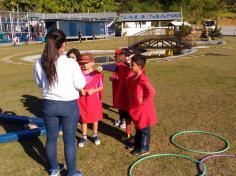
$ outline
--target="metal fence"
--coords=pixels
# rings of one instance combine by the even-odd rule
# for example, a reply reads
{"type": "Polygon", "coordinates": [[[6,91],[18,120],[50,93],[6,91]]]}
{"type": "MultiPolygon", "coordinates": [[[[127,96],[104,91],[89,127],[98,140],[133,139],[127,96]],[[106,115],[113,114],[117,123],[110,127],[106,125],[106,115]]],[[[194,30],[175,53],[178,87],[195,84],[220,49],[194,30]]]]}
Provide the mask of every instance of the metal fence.
{"type": "Polygon", "coordinates": [[[11,11],[0,11],[0,42],[3,43],[12,42],[15,37],[19,38],[20,41],[35,40],[40,40],[44,32],[44,28],[43,24],[38,17],[32,17],[30,13],[25,12],[11,11]]]}

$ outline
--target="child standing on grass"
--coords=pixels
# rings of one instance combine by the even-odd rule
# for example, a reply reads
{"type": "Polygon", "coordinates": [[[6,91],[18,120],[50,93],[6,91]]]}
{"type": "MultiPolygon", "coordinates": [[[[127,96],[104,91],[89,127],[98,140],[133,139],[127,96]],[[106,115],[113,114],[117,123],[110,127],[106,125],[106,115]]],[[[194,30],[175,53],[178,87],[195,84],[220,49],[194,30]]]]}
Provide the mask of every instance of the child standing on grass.
{"type": "Polygon", "coordinates": [[[88,53],[84,54],[82,54],[79,60],[79,63],[81,67],[83,73],[86,79],[86,84],[85,88],[80,90],[80,94],[81,96],[78,100],[78,104],[80,109],[82,128],[82,137],[79,143],[79,147],[84,147],[85,144],[87,140],[87,124],[92,122],[93,126],[93,140],[96,145],[100,145],[100,141],[97,134],[98,132],[98,121],[100,121],[101,120],[103,116],[102,111],[102,105],[101,92],[103,89],[103,75],[100,73],[94,70],[93,65],[95,64],[95,60],[93,55],[88,53]]]}
{"type": "Polygon", "coordinates": [[[155,90],[151,84],[147,77],[143,72],[144,66],[145,68],[146,58],[141,55],[133,55],[131,63],[131,70],[134,74],[128,79],[129,95],[129,112],[134,123],[136,131],[135,138],[134,146],[132,154],[137,155],[144,155],[149,153],[150,145],[150,126],[155,124],[157,121],[154,104],[153,98],[155,93],[155,90]]]}
{"type": "MultiPolygon", "coordinates": [[[[119,86],[120,85],[119,82],[121,79],[119,79],[119,74],[115,71],[116,72],[113,72],[111,77],[110,78],[111,82],[112,80],[112,87],[113,107],[118,109],[119,117],[119,119],[115,121],[114,125],[123,129],[127,128],[126,127],[126,124],[125,119],[126,119],[124,115],[125,115],[122,109],[119,108],[122,106],[118,105],[121,103],[119,101],[121,97],[120,96],[121,90],[119,86]]],[[[125,57],[124,50],[118,49],[116,50],[115,51],[115,58],[116,64],[117,66],[121,64],[125,61],[125,57]]]]}
{"type": "Polygon", "coordinates": [[[131,140],[131,118],[129,112],[128,113],[129,107],[129,101],[128,96],[129,92],[128,90],[129,88],[127,84],[127,79],[131,73],[130,69],[130,65],[131,59],[135,54],[139,54],[138,50],[135,50],[130,48],[126,48],[124,49],[115,51],[116,63],[114,64],[110,64],[102,65],[103,70],[109,71],[113,71],[112,83],[113,91],[113,107],[117,108],[119,113],[120,119],[119,118],[116,122],[115,120],[115,126],[126,129],[126,134],[125,139],[126,137],[128,144],[131,140]]]}

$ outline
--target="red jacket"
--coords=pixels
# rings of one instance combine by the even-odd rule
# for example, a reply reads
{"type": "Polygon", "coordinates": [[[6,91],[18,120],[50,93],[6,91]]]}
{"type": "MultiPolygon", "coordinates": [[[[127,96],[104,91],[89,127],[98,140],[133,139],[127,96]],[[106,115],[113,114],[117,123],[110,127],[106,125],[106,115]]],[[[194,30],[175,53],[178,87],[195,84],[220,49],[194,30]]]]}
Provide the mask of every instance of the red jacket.
{"type": "MultiPolygon", "coordinates": [[[[97,122],[102,119],[103,116],[102,111],[102,99],[101,92],[97,92],[90,95],[80,96],[80,97],[77,102],[78,102],[79,108],[80,113],[81,117],[80,121],[83,123],[92,123],[97,122]]],[[[103,75],[97,72],[93,72],[92,78],[91,82],[87,83],[84,89],[87,90],[92,88],[96,88],[98,87],[98,83],[100,79],[103,79],[103,75]]]]}
{"type": "Polygon", "coordinates": [[[145,76],[143,72],[137,79],[135,79],[135,75],[131,76],[128,80],[129,94],[129,112],[131,116],[136,128],[138,129],[142,129],[150,126],[156,123],[157,122],[157,118],[155,110],[154,102],[153,97],[154,99],[155,90],[146,76],[145,76]]]}
{"type": "Polygon", "coordinates": [[[112,90],[113,90],[113,107],[127,111],[128,111],[129,106],[128,97],[128,89],[127,80],[128,76],[130,73],[130,68],[124,62],[121,62],[117,63],[117,72],[115,73],[113,73],[112,90]]]}

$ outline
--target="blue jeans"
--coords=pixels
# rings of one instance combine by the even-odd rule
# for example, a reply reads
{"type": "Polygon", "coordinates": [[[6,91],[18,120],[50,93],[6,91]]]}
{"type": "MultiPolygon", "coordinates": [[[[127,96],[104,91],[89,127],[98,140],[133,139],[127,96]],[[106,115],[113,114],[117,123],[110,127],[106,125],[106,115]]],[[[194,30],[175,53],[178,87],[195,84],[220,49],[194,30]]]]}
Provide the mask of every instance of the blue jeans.
{"type": "Polygon", "coordinates": [[[46,145],[45,147],[47,156],[51,167],[51,169],[56,169],[58,168],[57,157],[57,144],[58,134],[60,126],[61,126],[63,133],[64,149],[64,153],[68,171],[68,175],[71,176],[75,174],[76,172],[76,136],[77,124],[79,120],[79,111],[76,100],[70,101],[64,101],[46,100],[46,98],[43,102],[43,117],[44,119],[47,132],[47,136],[46,145]]]}
{"type": "Polygon", "coordinates": [[[136,151],[137,150],[142,150],[149,151],[150,145],[150,127],[146,127],[148,128],[138,129],[136,129],[135,139],[135,143],[134,143],[136,151]]]}

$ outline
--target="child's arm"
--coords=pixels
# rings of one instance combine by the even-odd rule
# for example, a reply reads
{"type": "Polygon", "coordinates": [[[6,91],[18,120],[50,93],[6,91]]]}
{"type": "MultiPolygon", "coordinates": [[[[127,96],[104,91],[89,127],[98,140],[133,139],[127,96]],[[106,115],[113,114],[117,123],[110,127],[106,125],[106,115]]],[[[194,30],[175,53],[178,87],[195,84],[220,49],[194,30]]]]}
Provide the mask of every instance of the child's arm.
{"type": "Polygon", "coordinates": [[[87,94],[88,95],[92,95],[94,93],[99,92],[103,90],[103,86],[101,86],[101,87],[89,89],[90,90],[86,90],[87,94]]]}
{"type": "Polygon", "coordinates": [[[147,81],[143,82],[143,98],[141,99],[139,99],[140,104],[144,104],[148,99],[153,97],[155,94],[155,90],[153,86],[152,86],[150,82],[145,82],[147,81]]]}
{"type": "Polygon", "coordinates": [[[80,94],[83,96],[87,95],[86,94],[86,90],[84,89],[79,89],[80,94]]]}
{"type": "Polygon", "coordinates": [[[107,64],[101,65],[102,69],[103,70],[112,72],[116,72],[117,70],[117,66],[114,62],[113,64],[107,64]]]}

